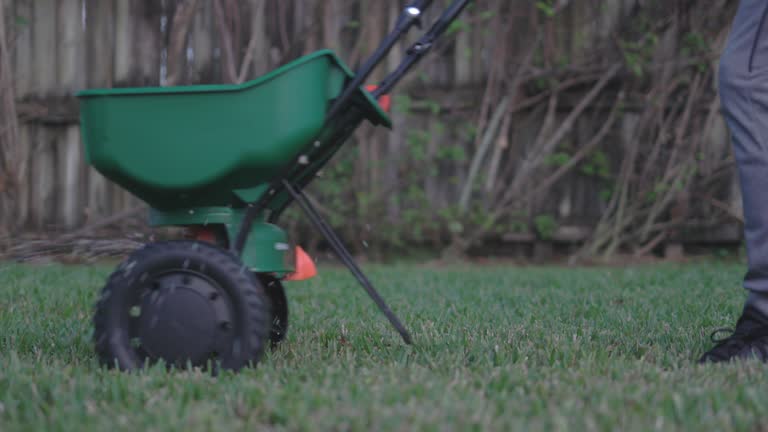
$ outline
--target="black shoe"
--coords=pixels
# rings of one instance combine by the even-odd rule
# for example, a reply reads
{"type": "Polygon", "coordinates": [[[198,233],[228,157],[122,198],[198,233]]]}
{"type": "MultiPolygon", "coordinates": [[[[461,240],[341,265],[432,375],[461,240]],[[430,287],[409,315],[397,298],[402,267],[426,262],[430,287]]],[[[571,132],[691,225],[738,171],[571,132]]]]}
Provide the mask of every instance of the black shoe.
{"type": "Polygon", "coordinates": [[[713,363],[726,362],[736,359],[746,359],[755,358],[764,362],[768,362],[768,317],[751,307],[745,307],[744,312],[737,322],[736,329],[720,329],[712,333],[711,337],[716,346],[702,356],[698,363],[713,363]],[[721,339],[715,339],[715,335],[726,330],[731,333],[728,337],[721,339]]]}

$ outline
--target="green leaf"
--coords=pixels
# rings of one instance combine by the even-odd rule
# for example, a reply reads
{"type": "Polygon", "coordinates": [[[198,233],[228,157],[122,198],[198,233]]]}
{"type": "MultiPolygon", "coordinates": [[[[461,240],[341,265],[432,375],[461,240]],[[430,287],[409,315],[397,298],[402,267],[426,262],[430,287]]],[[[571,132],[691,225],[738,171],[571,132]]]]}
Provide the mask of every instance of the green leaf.
{"type": "Polygon", "coordinates": [[[433,115],[437,115],[441,113],[441,108],[440,104],[436,101],[427,101],[427,105],[429,109],[433,115]]]}
{"type": "Polygon", "coordinates": [[[546,165],[558,166],[562,166],[568,163],[571,157],[568,153],[562,152],[558,152],[549,156],[546,160],[546,165]]]}
{"type": "Polygon", "coordinates": [[[407,114],[411,111],[411,109],[413,102],[411,98],[406,95],[400,94],[394,96],[394,108],[398,113],[407,114]]]}
{"type": "Polygon", "coordinates": [[[490,10],[488,10],[483,12],[479,14],[480,19],[484,20],[488,20],[496,16],[497,15],[496,11],[490,10]]]}
{"type": "Polygon", "coordinates": [[[604,189],[602,189],[599,194],[599,195],[601,199],[602,200],[606,202],[610,200],[612,198],[613,194],[613,190],[608,188],[604,189]]]}
{"type": "Polygon", "coordinates": [[[548,17],[550,17],[554,16],[555,12],[555,10],[553,6],[550,1],[539,1],[536,3],[536,7],[541,11],[548,17]]]}
{"type": "Polygon", "coordinates": [[[451,35],[459,32],[467,30],[470,26],[464,21],[465,20],[457,19],[450,24],[446,32],[447,35],[451,35]]]}

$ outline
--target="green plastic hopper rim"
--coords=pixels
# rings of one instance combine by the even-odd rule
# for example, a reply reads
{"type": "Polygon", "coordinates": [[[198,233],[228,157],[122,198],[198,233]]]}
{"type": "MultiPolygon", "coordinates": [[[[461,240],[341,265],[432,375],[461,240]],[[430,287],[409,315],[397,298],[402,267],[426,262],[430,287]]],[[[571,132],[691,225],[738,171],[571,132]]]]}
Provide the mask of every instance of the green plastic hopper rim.
{"type": "MultiPolygon", "coordinates": [[[[236,92],[260,85],[276,77],[289,70],[323,56],[330,56],[349,78],[355,77],[352,71],[332,50],[327,49],[314,52],[282,66],[256,79],[240,84],[214,84],[165,87],[143,87],[86,89],[75,94],[79,98],[127,95],[135,95],[181,93],[230,92],[236,92]]],[[[369,92],[361,88],[361,93],[375,109],[379,121],[387,128],[391,128],[392,124],[389,116],[381,107],[369,92]]]]}

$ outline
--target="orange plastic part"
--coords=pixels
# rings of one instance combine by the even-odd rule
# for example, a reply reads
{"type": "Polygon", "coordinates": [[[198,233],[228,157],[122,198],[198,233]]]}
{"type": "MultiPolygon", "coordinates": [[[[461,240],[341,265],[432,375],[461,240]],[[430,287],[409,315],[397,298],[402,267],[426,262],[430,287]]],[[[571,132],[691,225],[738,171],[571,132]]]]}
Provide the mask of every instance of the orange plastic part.
{"type": "MultiPolygon", "coordinates": [[[[391,97],[388,95],[382,95],[378,100],[378,102],[384,111],[388,113],[390,112],[391,104],[391,97]]],[[[379,87],[376,85],[369,85],[365,87],[368,92],[373,92],[379,87]]]]}
{"type": "Polygon", "coordinates": [[[295,266],[296,264],[296,269],[294,273],[288,275],[284,279],[288,281],[300,281],[310,279],[317,275],[317,269],[313,260],[301,247],[297,246],[295,249],[296,257],[295,266]]]}

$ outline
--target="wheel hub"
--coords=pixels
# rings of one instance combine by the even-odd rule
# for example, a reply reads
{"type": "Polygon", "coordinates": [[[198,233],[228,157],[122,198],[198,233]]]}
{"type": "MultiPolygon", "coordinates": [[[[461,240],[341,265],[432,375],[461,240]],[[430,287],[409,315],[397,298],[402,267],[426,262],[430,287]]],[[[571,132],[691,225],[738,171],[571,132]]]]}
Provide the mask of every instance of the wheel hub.
{"type": "Polygon", "coordinates": [[[133,325],[132,338],[133,344],[147,356],[154,360],[162,359],[170,364],[183,365],[188,361],[197,366],[205,364],[207,360],[217,357],[228,344],[233,324],[228,299],[218,285],[209,279],[193,272],[174,271],[155,278],[142,294],[139,310],[132,309],[133,325]]]}

